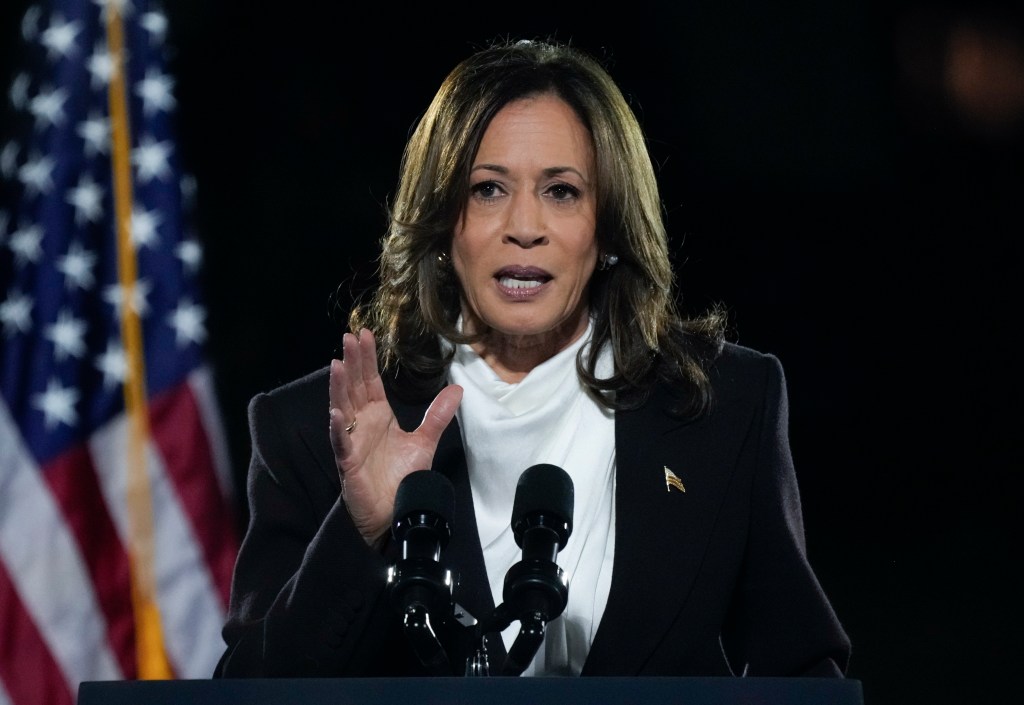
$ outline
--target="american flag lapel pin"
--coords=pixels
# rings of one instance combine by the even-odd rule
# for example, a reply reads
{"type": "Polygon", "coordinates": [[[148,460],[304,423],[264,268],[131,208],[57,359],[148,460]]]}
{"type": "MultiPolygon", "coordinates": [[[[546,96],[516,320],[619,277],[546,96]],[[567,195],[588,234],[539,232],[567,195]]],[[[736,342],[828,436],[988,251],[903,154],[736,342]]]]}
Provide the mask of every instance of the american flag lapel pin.
{"type": "Polygon", "coordinates": [[[672,486],[683,492],[687,492],[680,478],[671,470],[666,466],[664,466],[664,471],[666,487],[666,491],[670,493],[672,486]]]}

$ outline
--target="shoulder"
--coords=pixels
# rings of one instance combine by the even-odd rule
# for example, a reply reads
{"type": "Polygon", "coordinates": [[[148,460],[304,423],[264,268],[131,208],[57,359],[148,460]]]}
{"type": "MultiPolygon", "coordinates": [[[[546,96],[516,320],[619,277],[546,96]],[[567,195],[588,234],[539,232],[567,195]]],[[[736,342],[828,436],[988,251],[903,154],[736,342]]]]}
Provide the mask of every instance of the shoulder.
{"type": "Polygon", "coordinates": [[[771,372],[782,373],[782,363],[776,355],[736,343],[726,342],[718,356],[710,368],[711,374],[748,375],[764,374],[771,372]]]}
{"type": "Polygon", "coordinates": [[[250,450],[249,493],[272,491],[277,499],[263,501],[282,502],[294,501],[313,508],[310,515],[323,519],[330,510],[338,491],[338,474],[329,435],[329,366],[324,367],[253,396],[248,407],[250,450]],[[291,495],[292,500],[283,500],[284,495],[291,495]]]}
{"type": "Polygon", "coordinates": [[[714,390],[714,396],[722,403],[744,399],[784,396],[785,388],[785,377],[782,362],[776,355],[735,343],[725,343],[720,354],[708,370],[708,374],[714,390]]]}
{"type": "Polygon", "coordinates": [[[249,403],[249,413],[252,418],[271,409],[285,410],[289,414],[297,414],[299,418],[308,413],[315,413],[318,420],[322,422],[325,417],[329,403],[329,365],[321,368],[266,391],[258,393],[252,397],[249,403]]]}
{"type": "Polygon", "coordinates": [[[286,474],[282,468],[298,468],[293,472],[305,475],[308,468],[323,467],[325,472],[330,476],[333,461],[328,431],[329,381],[329,367],[325,367],[253,396],[248,405],[248,413],[252,458],[252,462],[266,471],[281,485],[286,474]]]}
{"type": "Polygon", "coordinates": [[[281,399],[299,398],[316,393],[327,393],[327,386],[329,378],[329,366],[326,365],[318,369],[266,391],[257,396],[265,395],[281,399]]]}

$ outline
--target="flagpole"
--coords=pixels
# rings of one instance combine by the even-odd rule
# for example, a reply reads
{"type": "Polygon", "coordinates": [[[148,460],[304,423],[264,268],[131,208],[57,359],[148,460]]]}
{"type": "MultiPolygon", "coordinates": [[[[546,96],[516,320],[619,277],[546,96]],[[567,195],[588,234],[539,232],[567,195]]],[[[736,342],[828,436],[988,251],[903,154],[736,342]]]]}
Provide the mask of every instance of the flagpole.
{"type": "Polygon", "coordinates": [[[129,521],[129,545],[132,603],[135,624],[138,677],[143,680],[172,678],[172,672],[165,652],[154,574],[154,539],[151,495],[146,464],[146,448],[150,433],[146,397],[143,340],[139,313],[135,306],[137,267],[131,236],[133,201],[130,155],[130,129],[127,104],[123,19],[117,1],[105,4],[108,51],[113,58],[116,68],[109,84],[109,109],[111,122],[112,160],[119,282],[123,293],[121,304],[121,331],[129,369],[124,386],[125,403],[128,420],[127,506],[129,521]]]}

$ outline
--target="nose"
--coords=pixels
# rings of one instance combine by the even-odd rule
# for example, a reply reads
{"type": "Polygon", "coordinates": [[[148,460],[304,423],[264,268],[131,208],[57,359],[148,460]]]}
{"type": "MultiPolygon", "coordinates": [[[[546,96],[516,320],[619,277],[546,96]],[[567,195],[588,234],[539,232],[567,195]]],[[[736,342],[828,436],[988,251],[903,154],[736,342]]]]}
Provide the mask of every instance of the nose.
{"type": "Polygon", "coordinates": [[[502,237],[504,243],[516,245],[524,249],[529,249],[536,246],[547,244],[548,240],[546,236],[542,235],[522,235],[509,233],[502,237]]]}
{"type": "Polygon", "coordinates": [[[548,243],[547,227],[541,197],[535,194],[527,192],[521,192],[513,196],[507,212],[507,218],[502,242],[527,249],[548,243]]]}

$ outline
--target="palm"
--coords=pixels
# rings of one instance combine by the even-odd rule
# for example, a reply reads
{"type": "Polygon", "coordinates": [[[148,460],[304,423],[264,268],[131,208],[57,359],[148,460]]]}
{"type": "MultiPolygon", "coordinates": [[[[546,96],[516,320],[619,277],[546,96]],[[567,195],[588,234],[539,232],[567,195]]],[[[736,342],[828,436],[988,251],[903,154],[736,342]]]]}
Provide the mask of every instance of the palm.
{"type": "Polygon", "coordinates": [[[344,338],[344,362],[332,361],[330,387],[331,411],[330,417],[331,439],[342,482],[342,496],[357,527],[368,542],[373,544],[383,535],[391,521],[395,494],[402,479],[413,471],[430,468],[440,435],[453,417],[461,397],[461,388],[448,386],[434,399],[420,427],[410,433],[401,429],[387,400],[377,366],[375,343],[371,332],[363,330],[358,337],[347,333],[344,338]],[[350,433],[345,430],[354,420],[356,424],[350,433]]]}

